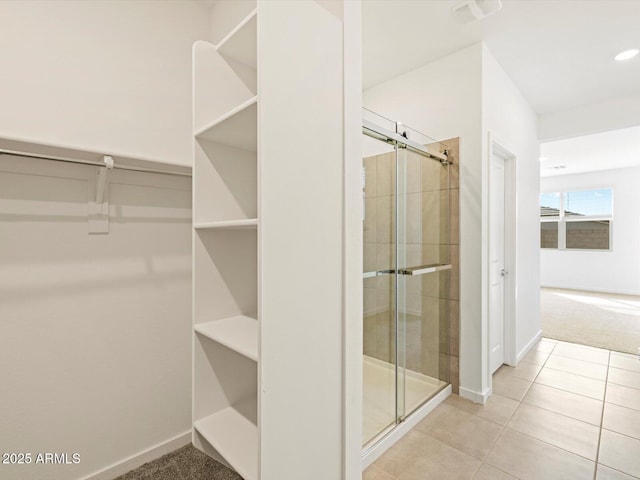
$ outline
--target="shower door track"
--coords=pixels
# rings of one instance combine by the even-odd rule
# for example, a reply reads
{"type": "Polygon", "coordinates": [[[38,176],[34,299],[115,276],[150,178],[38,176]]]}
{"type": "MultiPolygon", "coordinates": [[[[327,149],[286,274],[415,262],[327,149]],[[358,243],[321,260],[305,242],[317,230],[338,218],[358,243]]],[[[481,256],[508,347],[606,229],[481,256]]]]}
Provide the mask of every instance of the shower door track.
{"type": "MultiPolygon", "coordinates": [[[[433,152],[429,152],[425,146],[413,141],[399,133],[386,129],[367,120],[363,119],[362,124],[363,133],[371,137],[393,144],[397,144],[402,148],[406,148],[410,150],[432,159],[438,161],[444,165],[447,165],[451,163],[446,153],[433,152]]],[[[396,129],[399,130],[402,124],[396,122],[396,129]]]]}

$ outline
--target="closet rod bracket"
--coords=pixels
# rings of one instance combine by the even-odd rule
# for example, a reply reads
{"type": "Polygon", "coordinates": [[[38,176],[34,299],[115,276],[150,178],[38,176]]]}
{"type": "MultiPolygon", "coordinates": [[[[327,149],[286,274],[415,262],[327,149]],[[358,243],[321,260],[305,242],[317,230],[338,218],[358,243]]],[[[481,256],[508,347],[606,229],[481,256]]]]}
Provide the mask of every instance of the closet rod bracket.
{"type": "Polygon", "coordinates": [[[103,201],[108,171],[114,169],[114,159],[110,156],[104,156],[103,160],[106,166],[98,168],[98,176],[96,198],[96,204],[101,205],[103,201]]]}
{"type": "Polygon", "coordinates": [[[109,234],[109,215],[108,182],[107,182],[109,171],[113,170],[115,166],[114,159],[110,156],[105,155],[103,158],[104,165],[98,166],[96,175],[95,184],[90,181],[89,202],[89,234],[109,234]]]}

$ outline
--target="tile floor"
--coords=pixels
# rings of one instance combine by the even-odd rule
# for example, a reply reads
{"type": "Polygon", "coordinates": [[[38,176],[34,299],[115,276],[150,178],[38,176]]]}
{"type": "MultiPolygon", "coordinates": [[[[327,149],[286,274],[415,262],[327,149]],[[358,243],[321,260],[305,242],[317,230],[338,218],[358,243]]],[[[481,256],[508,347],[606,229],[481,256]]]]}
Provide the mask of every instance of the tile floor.
{"type": "Polygon", "coordinates": [[[636,356],[542,338],[517,367],[503,366],[494,374],[492,395],[484,407],[453,394],[406,436],[365,471],[363,480],[417,480],[438,479],[511,480],[515,479],[566,480],[626,480],[640,478],[640,360],[636,356]]]}

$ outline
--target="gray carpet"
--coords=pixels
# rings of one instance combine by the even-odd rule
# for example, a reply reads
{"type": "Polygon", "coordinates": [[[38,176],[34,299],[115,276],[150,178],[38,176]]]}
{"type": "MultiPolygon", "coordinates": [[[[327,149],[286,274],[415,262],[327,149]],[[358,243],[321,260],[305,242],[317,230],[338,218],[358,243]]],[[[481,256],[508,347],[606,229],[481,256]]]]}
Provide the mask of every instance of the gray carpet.
{"type": "Polygon", "coordinates": [[[541,311],[543,336],[554,339],[622,352],[636,354],[640,345],[640,297],[636,296],[598,293],[572,290],[541,288],[541,311]]]}
{"type": "Polygon", "coordinates": [[[148,463],[117,478],[116,480],[243,480],[238,474],[212,459],[192,446],[187,445],[156,460],[148,463]]]}

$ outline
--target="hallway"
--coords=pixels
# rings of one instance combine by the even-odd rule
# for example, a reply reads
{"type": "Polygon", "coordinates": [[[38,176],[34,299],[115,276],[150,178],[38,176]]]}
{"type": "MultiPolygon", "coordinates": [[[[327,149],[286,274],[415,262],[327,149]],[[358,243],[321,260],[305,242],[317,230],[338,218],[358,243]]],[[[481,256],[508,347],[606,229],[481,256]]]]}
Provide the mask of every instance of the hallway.
{"type": "Polygon", "coordinates": [[[472,479],[477,480],[538,479],[542,480],[567,479],[627,480],[640,477],[640,360],[635,356],[542,338],[516,368],[504,366],[494,375],[493,394],[485,406],[474,404],[453,394],[413,430],[380,458],[365,473],[364,480],[472,479]]]}

